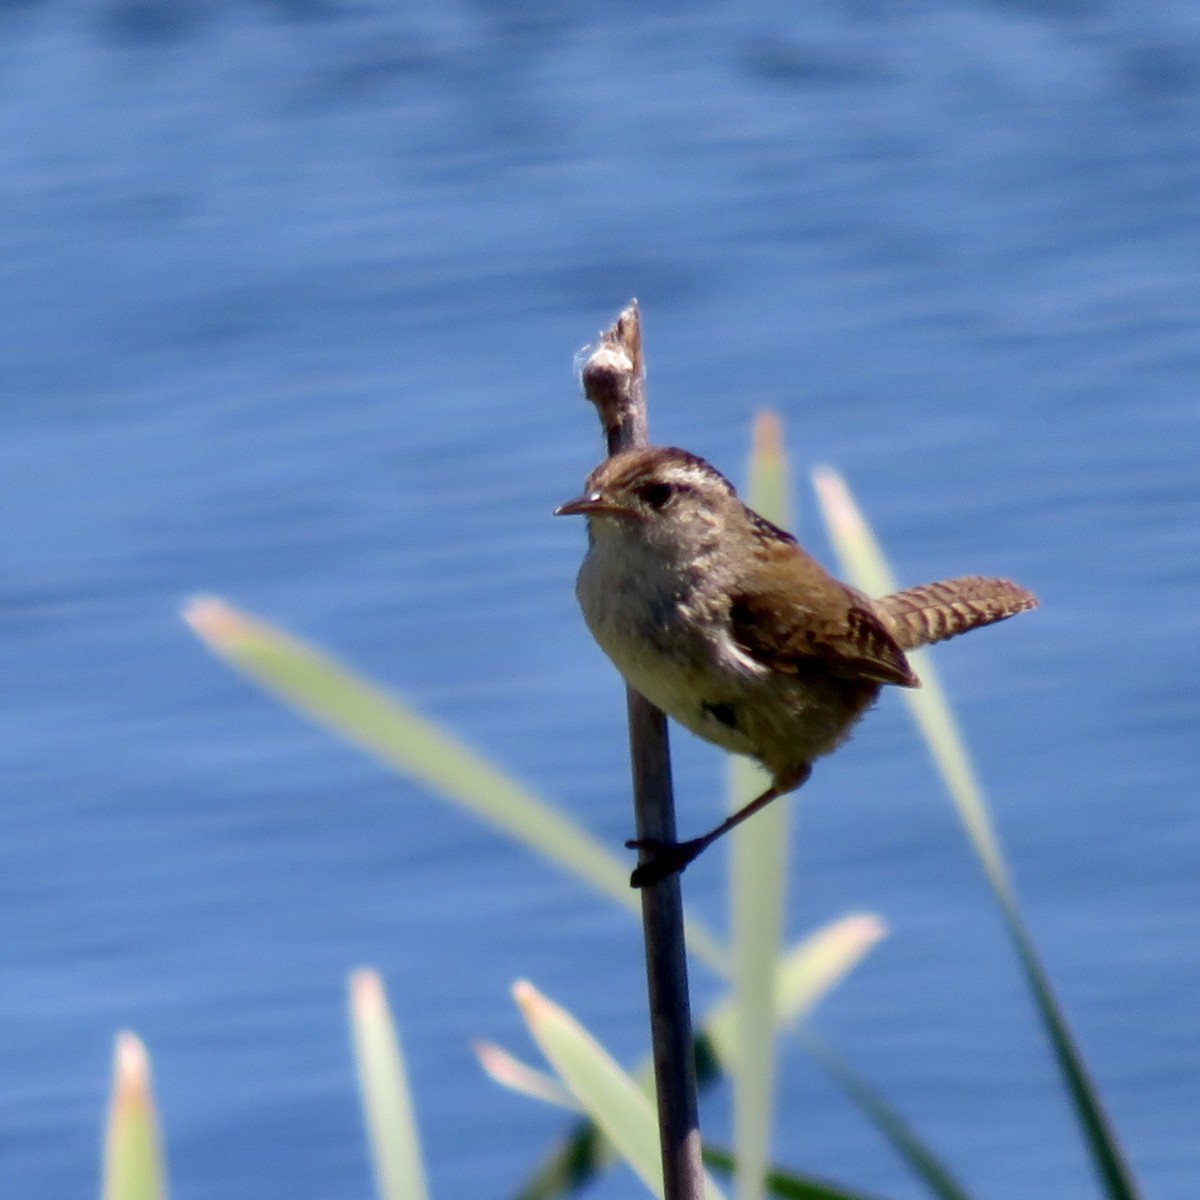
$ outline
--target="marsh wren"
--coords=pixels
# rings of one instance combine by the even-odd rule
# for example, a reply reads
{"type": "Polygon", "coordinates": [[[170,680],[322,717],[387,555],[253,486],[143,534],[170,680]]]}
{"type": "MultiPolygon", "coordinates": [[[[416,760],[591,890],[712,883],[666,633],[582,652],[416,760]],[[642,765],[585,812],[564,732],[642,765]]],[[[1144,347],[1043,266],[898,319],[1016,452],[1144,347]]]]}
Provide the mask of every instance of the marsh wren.
{"type": "Polygon", "coordinates": [[[720,747],[756,759],[771,775],[771,787],[698,839],[672,844],[630,841],[644,855],[630,882],[640,888],[681,870],[712,842],[774,799],[803,785],[815,759],[835,751],[886,685],[920,686],[904,653],[1037,606],[1032,594],[1008,580],[971,576],[914,587],[876,600],[833,578],[787,533],[742,504],[730,482],[705,460],[678,448],[649,447],[620,453],[599,464],[586,481],[584,494],[557,507],[555,515],[583,514],[588,520],[588,549],[577,578],[576,594],[591,633],[631,687],[694,734],[720,747]]]}

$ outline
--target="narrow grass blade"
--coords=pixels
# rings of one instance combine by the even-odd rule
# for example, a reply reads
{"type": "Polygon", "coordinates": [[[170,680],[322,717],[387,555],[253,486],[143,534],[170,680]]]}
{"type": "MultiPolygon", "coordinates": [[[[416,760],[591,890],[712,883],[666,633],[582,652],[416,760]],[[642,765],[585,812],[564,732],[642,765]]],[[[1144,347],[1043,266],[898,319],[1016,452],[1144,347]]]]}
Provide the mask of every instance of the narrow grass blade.
{"type": "MultiPolygon", "coordinates": [[[[733,990],[737,1051],[732,1059],[734,1151],[738,1165],[735,1186],[735,1200],[760,1200],[770,1152],[775,1067],[774,1038],[775,979],[782,929],[787,877],[789,799],[779,799],[732,832],[730,890],[732,932],[733,990]]],[[[749,505],[780,526],[788,524],[787,475],[777,417],[761,413],[755,422],[747,495],[749,505]]],[[[735,811],[763,792],[771,781],[756,765],[738,756],[730,761],[731,794],[735,811]]]]}
{"type": "Polygon", "coordinates": [[[1093,1158],[1095,1169],[1110,1200],[1138,1200],[1139,1194],[1135,1180],[1088,1071],[1027,930],[1014,906],[1004,910],[1006,924],[1034,995],[1037,1006],[1093,1158]]]}
{"type": "MultiPolygon", "coordinates": [[[[517,1200],[551,1200],[583,1189],[615,1160],[615,1152],[592,1121],[585,1119],[578,1123],[567,1140],[568,1151],[557,1156],[522,1189],[517,1200]]],[[[515,1092],[577,1113],[579,1107],[572,1096],[555,1080],[490,1043],[476,1043],[474,1050],[484,1070],[494,1081],[515,1092]]],[[[771,1195],[788,1200],[869,1200],[864,1194],[771,1167],[764,1172],[765,1191],[771,1195]]],[[[731,1153],[706,1145],[702,1153],[706,1163],[731,1176],[735,1175],[736,1157],[731,1153]]],[[[649,1081],[635,1078],[640,1087],[649,1081]]]]}
{"type": "MultiPolygon", "coordinates": [[[[809,1014],[818,1002],[851,971],[886,934],[886,927],[878,917],[870,914],[857,914],[838,919],[822,927],[783,954],[778,961],[770,1027],[776,1033],[789,1028],[809,1014]]],[[[713,1006],[700,1028],[719,1064],[731,1070],[739,1051],[739,1041],[736,1031],[736,1000],[731,997],[713,1006]]]]}
{"type": "Polygon", "coordinates": [[[515,1195],[514,1200],[555,1200],[581,1192],[612,1166],[616,1159],[616,1153],[595,1122],[586,1118],[575,1123],[560,1143],[555,1145],[540,1165],[515,1195]]]}
{"type": "MultiPolygon", "coordinates": [[[[215,599],[205,598],[192,601],[183,613],[187,623],[213,652],[307,716],[372,753],[390,766],[467,809],[586,881],[633,913],[640,915],[640,900],[628,883],[629,867],[566,817],[397,699],[361,679],[334,660],[302,642],[215,599]]],[[[717,939],[692,920],[688,927],[688,947],[717,971],[724,971],[725,954],[717,939]]]]}
{"type": "Polygon", "coordinates": [[[402,1052],[380,975],[371,969],[360,969],[351,976],[349,987],[349,1016],[361,1097],[379,1200],[428,1200],[418,1131],[410,1095],[402,1052]]]}
{"type": "Polygon", "coordinates": [[[128,1031],[118,1034],[115,1046],[113,1083],[107,1119],[104,1154],[103,1200],[165,1200],[167,1194],[166,1171],[146,1049],[138,1037],[128,1031]]]}
{"type": "MultiPolygon", "coordinates": [[[[535,1041],[581,1106],[586,1110],[653,1195],[663,1197],[662,1170],[657,1123],[652,1105],[637,1085],[599,1045],[567,1012],[544,997],[524,980],[513,987],[514,996],[535,1041]]],[[[705,1178],[705,1200],[720,1200],[721,1193],[713,1182],[705,1178]]]]}
{"type": "Polygon", "coordinates": [[[923,1182],[937,1200],[970,1200],[969,1195],[946,1166],[867,1080],[856,1072],[827,1046],[813,1036],[806,1034],[801,1038],[808,1050],[876,1127],[918,1179],[923,1182]]]}
{"type": "MultiPolygon", "coordinates": [[[[956,806],[993,889],[1009,903],[1013,893],[997,836],[964,744],[935,671],[929,651],[920,650],[908,655],[921,679],[921,689],[904,689],[904,697],[956,806]]],[[[814,486],[831,541],[851,583],[876,597],[897,590],[896,581],[871,530],[841,477],[830,468],[820,468],[813,473],[814,486]]]]}
{"type": "MultiPolygon", "coordinates": [[[[847,916],[824,926],[784,953],[778,961],[772,1027],[776,1033],[788,1028],[804,1017],[833,987],[853,969],[887,932],[881,920],[871,914],[847,916]]],[[[577,1122],[551,1149],[518,1194],[517,1200],[553,1200],[580,1190],[613,1165],[614,1151],[592,1121],[577,1122]]],[[[696,1036],[696,1063],[698,1086],[703,1089],[721,1080],[727,1064],[736,1062],[735,1001],[731,995],[707,1012],[696,1036]]],[[[654,1093],[649,1064],[641,1064],[632,1078],[648,1097],[654,1093]]],[[[768,1174],[768,1191],[781,1194],[771,1183],[768,1174]]]]}
{"type": "MultiPolygon", "coordinates": [[[[924,686],[918,690],[906,690],[905,699],[949,791],[996,900],[1035,1001],[1097,1173],[1110,1200],[1136,1200],[1138,1193],[1133,1176],[1062,1012],[1020,912],[1005,861],[976,776],[927,652],[910,655],[924,686]]],[[[879,596],[895,590],[895,582],[878,544],[842,478],[826,467],[814,472],[813,481],[831,539],[850,580],[863,590],[879,596]]]]}
{"type": "MultiPolygon", "coordinates": [[[[772,1168],[767,1171],[764,1181],[767,1193],[782,1200],[876,1200],[866,1193],[856,1190],[850,1190],[833,1183],[772,1168]]],[[[707,1165],[727,1174],[733,1174],[737,1167],[735,1156],[725,1150],[706,1144],[703,1153],[704,1160],[707,1165]]]]}
{"type": "MultiPolygon", "coordinates": [[[[533,1178],[515,1195],[514,1200],[556,1200],[582,1191],[592,1184],[601,1171],[612,1165],[614,1157],[611,1147],[592,1121],[581,1121],[578,1130],[580,1137],[570,1139],[576,1156],[558,1159],[533,1178]]],[[[785,1200],[877,1200],[872,1195],[772,1166],[764,1175],[767,1194],[785,1200]]],[[[736,1171],[736,1158],[728,1152],[705,1144],[702,1153],[705,1164],[732,1177],[736,1171]]]]}
{"type": "Polygon", "coordinates": [[[573,1112],[579,1112],[579,1107],[571,1093],[555,1079],[525,1063],[494,1043],[476,1041],[472,1048],[484,1072],[495,1082],[512,1091],[573,1112]]]}

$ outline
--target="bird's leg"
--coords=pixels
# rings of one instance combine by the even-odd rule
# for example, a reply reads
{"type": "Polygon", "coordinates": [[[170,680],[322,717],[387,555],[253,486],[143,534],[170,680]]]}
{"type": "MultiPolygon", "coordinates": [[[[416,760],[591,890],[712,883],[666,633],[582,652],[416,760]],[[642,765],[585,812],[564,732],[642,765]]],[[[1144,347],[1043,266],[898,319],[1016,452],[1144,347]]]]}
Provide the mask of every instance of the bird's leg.
{"type": "Polygon", "coordinates": [[[712,843],[763,808],[773,800],[801,786],[811,774],[811,765],[805,764],[797,771],[783,778],[778,778],[761,794],[703,835],[680,843],[667,843],[652,839],[633,839],[626,842],[626,847],[646,852],[649,856],[636,867],[631,876],[631,887],[643,888],[681,871],[712,843]]]}

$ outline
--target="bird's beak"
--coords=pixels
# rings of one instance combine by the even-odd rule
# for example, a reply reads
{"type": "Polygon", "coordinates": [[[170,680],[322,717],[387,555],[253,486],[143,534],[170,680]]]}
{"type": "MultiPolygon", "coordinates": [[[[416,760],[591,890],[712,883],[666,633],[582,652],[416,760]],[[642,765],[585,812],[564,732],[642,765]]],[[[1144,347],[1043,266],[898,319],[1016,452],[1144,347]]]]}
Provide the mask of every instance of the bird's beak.
{"type": "Polygon", "coordinates": [[[600,492],[592,492],[571,499],[558,506],[553,512],[554,516],[569,515],[583,515],[588,516],[600,513],[621,511],[619,506],[605,499],[600,492]]]}

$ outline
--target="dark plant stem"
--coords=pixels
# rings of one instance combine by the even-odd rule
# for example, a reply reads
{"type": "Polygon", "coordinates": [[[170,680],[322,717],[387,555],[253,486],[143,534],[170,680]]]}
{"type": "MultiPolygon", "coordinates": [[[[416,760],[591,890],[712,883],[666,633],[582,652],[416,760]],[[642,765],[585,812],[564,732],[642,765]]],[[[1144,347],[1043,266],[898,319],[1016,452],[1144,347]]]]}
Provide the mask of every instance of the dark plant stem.
{"type": "MultiPolygon", "coordinates": [[[[641,890],[652,1043],[666,1200],[701,1200],[704,1191],[680,878],[678,873],[641,890]]],[[[609,455],[648,444],[641,334],[637,303],[633,300],[604,334],[582,369],[583,393],[597,407],[609,455]]],[[[660,843],[677,841],[666,718],[636,691],[627,689],[636,838],[660,843]]]]}

